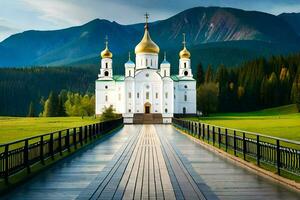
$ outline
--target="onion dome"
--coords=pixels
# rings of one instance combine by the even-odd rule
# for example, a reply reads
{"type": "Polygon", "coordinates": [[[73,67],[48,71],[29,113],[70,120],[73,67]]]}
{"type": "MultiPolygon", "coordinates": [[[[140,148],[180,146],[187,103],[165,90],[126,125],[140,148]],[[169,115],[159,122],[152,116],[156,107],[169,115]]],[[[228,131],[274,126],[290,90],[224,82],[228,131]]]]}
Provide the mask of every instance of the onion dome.
{"type": "Polygon", "coordinates": [[[180,51],[179,56],[180,58],[184,58],[189,59],[191,55],[189,51],[187,50],[186,45],[185,36],[185,32],[183,35],[184,40],[183,38],[183,42],[184,48],[180,51]]]}
{"type": "Polygon", "coordinates": [[[101,53],[101,57],[104,58],[110,58],[111,59],[113,55],[108,48],[108,44],[107,37],[106,38],[106,42],[105,43],[106,47],[101,53]]]}
{"type": "Polygon", "coordinates": [[[146,20],[144,36],[143,37],[139,44],[135,47],[135,52],[136,54],[141,53],[153,53],[158,54],[160,50],[158,46],[155,42],[153,42],[150,36],[148,29],[148,19],[149,15],[147,13],[146,16],[146,20]]]}

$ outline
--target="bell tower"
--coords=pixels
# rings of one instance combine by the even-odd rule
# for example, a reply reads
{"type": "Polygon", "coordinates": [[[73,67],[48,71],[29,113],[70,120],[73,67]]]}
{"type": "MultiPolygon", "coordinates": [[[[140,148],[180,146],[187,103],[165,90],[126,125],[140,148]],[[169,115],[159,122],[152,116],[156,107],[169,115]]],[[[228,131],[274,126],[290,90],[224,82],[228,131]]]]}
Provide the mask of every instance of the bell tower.
{"type": "Polygon", "coordinates": [[[112,58],[113,54],[110,51],[108,47],[108,38],[106,35],[105,40],[105,48],[101,53],[101,61],[100,74],[97,76],[100,78],[107,78],[111,79],[113,76],[112,62],[112,58]]]}
{"type": "Polygon", "coordinates": [[[182,77],[192,77],[193,75],[191,69],[191,62],[190,58],[191,54],[190,53],[187,49],[186,46],[186,42],[185,33],[183,33],[183,49],[180,51],[179,56],[180,57],[179,62],[179,76],[182,77]]]}

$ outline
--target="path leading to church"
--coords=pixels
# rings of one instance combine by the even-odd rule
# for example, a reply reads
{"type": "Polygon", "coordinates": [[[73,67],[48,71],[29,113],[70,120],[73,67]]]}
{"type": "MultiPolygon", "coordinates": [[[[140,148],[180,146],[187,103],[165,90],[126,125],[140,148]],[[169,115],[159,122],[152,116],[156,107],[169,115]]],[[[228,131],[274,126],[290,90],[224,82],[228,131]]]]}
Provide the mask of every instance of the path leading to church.
{"type": "Polygon", "coordinates": [[[25,183],[9,193],[3,199],[121,199],[228,199],[300,199],[300,194],[281,185],[272,182],[234,164],[197,144],[170,125],[127,125],[115,134],[102,140],[64,160],[25,183]]]}

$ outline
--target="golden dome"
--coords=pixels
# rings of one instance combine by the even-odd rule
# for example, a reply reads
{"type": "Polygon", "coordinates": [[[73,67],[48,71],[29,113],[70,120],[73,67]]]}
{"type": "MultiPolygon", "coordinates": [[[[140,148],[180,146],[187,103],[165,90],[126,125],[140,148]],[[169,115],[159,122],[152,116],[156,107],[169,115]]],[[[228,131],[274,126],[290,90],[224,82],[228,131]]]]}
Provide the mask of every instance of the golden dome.
{"type": "Polygon", "coordinates": [[[190,53],[186,48],[185,46],[184,49],[180,51],[179,55],[181,59],[182,58],[186,58],[189,59],[191,55],[190,53]]]}
{"type": "Polygon", "coordinates": [[[158,54],[160,50],[157,44],[151,40],[151,38],[148,29],[148,25],[146,22],[144,35],[141,41],[135,48],[135,52],[136,54],[141,53],[154,53],[158,54]]]}
{"type": "Polygon", "coordinates": [[[185,58],[189,59],[191,56],[190,52],[187,50],[186,45],[185,36],[185,32],[183,35],[183,42],[184,48],[180,51],[179,56],[181,58],[185,58]]]}
{"type": "Polygon", "coordinates": [[[111,59],[113,55],[108,48],[108,43],[106,38],[105,46],[106,44],[106,48],[101,52],[101,57],[104,58],[110,58],[111,59]]]}

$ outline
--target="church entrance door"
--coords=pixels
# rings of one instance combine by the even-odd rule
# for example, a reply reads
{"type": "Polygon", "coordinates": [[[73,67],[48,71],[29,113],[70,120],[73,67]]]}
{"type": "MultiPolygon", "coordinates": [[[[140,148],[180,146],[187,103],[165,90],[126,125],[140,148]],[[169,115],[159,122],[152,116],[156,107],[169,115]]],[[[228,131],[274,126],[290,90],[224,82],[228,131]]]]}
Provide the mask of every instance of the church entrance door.
{"type": "Polygon", "coordinates": [[[151,104],[147,102],[147,104],[146,102],[144,106],[145,114],[150,114],[150,112],[151,104]]]}

